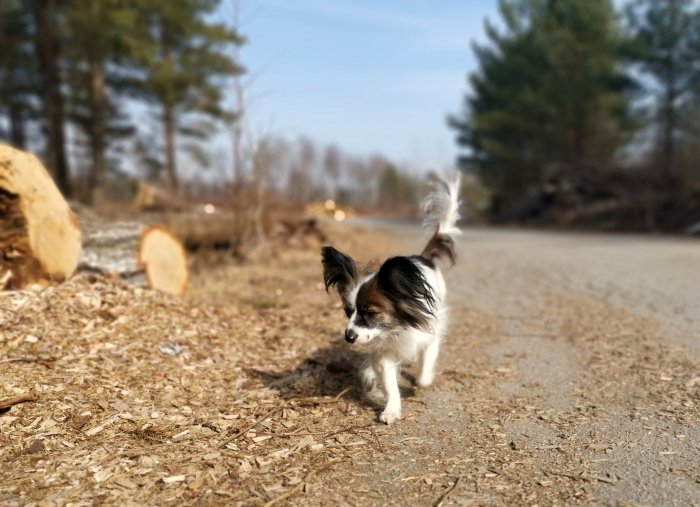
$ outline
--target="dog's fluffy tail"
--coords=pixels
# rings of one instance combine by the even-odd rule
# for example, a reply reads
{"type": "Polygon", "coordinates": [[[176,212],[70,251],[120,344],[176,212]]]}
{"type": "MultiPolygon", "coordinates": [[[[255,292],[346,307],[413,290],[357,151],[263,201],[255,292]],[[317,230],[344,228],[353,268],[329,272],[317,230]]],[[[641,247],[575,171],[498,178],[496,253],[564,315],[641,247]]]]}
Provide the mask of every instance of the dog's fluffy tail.
{"type": "Polygon", "coordinates": [[[453,265],[456,259],[453,236],[461,233],[456,224],[459,218],[459,209],[460,203],[459,199],[460,175],[458,174],[451,179],[439,179],[434,182],[433,191],[423,200],[423,208],[426,214],[423,225],[427,228],[436,230],[421,254],[422,257],[432,262],[437,258],[448,258],[453,265]]]}

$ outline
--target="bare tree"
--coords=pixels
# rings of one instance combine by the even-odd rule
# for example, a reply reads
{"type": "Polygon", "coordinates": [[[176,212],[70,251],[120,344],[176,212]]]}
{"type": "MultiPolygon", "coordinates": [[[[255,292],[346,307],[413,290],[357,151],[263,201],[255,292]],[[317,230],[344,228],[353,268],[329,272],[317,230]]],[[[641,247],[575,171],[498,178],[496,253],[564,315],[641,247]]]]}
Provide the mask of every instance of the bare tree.
{"type": "Polygon", "coordinates": [[[281,162],[287,153],[287,145],[283,140],[270,136],[262,136],[256,144],[252,156],[252,164],[255,192],[255,200],[254,204],[251,208],[251,222],[256,240],[260,245],[264,245],[266,241],[266,237],[263,220],[266,207],[267,183],[270,175],[281,162]]]}
{"type": "Polygon", "coordinates": [[[299,139],[294,162],[289,175],[288,186],[291,200],[298,203],[308,202],[312,196],[312,177],[318,158],[316,147],[314,143],[305,136],[299,139]]]}
{"type": "MultiPolygon", "coordinates": [[[[246,158],[244,154],[244,139],[247,108],[246,95],[246,87],[243,81],[243,75],[239,74],[233,77],[234,99],[235,103],[234,108],[234,118],[232,128],[232,148],[233,170],[233,184],[235,193],[239,191],[243,181],[243,177],[246,163],[246,158]]],[[[240,28],[240,1],[233,1],[233,28],[237,33],[241,33],[240,28]]],[[[233,45],[233,57],[234,61],[240,62],[240,45],[233,45]]]]}
{"type": "Polygon", "coordinates": [[[333,144],[326,146],[323,156],[323,168],[330,184],[329,193],[335,200],[337,197],[337,193],[342,164],[342,152],[336,145],[333,144]]]}

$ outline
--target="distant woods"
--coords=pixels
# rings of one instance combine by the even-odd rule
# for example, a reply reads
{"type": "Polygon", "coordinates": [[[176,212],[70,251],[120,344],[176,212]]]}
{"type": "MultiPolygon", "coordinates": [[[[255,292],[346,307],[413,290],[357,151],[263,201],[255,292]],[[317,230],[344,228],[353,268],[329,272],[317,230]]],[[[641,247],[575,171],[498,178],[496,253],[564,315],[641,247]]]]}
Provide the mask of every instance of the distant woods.
{"type": "Polygon", "coordinates": [[[262,184],[269,198],[295,204],[334,199],[338,205],[364,209],[410,213],[417,212],[420,200],[427,187],[425,175],[413,173],[408,165],[396,163],[379,154],[361,156],[345,151],[335,144],[321,145],[306,137],[290,140],[279,136],[267,135],[257,140],[252,147],[249,168],[243,163],[244,172],[262,184]]]}
{"type": "Polygon", "coordinates": [[[344,205],[386,207],[417,201],[419,181],[398,165],[378,155],[360,157],[346,153],[336,146],[320,146],[305,137],[293,142],[267,133],[254,136],[246,118],[248,89],[239,55],[245,40],[238,26],[238,3],[221,5],[220,0],[0,0],[0,140],[40,154],[64,195],[100,203],[106,191],[122,186],[134,177],[149,180],[180,193],[226,194],[226,181],[235,191],[250,195],[261,192],[299,203],[332,197],[344,205]],[[223,167],[225,160],[231,160],[230,167],[223,167]],[[190,179],[183,186],[183,173],[190,179]],[[211,140],[219,134],[218,144],[211,140]]]}
{"type": "MultiPolygon", "coordinates": [[[[237,1],[222,6],[222,0],[0,0],[0,139],[40,155],[64,195],[96,203],[120,186],[128,188],[134,178],[146,179],[177,193],[206,198],[217,193],[222,201],[237,192],[243,207],[273,199],[296,204],[331,198],[346,206],[411,211],[423,190],[424,177],[403,164],[379,155],[358,155],[302,137],[292,141],[269,132],[253,132],[248,119],[250,87],[240,55],[247,41],[238,22],[237,1]]],[[[478,68],[471,73],[461,112],[449,118],[460,148],[459,165],[481,181],[467,178],[470,204],[503,219],[538,217],[555,208],[566,224],[612,222],[624,217],[646,229],[700,230],[700,0],[629,0],[617,10],[612,0],[500,0],[500,22],[485,24],[487,41],[473,46],[478,68]]]]}
{"type": "Polygon", "coordinates": [[[644,182],[637,197],[659,189],[685,189],[700,186],[700,4],[694,0],[632,0],[617,13],[611,0],[500,0],[500,24],[486,23],[487,43],[473,45],[479,67],[469,77],[469,87],[461,113],[449,119],[463,152],[459,162],[465,170],[475,172],[492,189],[494,214],[503,216],[513,212],[547,182],[562,183],[557,175],[566,174],[567,184],[578,185],[587,178],[609,179],[612,172],[624,180],[644,182]]]}

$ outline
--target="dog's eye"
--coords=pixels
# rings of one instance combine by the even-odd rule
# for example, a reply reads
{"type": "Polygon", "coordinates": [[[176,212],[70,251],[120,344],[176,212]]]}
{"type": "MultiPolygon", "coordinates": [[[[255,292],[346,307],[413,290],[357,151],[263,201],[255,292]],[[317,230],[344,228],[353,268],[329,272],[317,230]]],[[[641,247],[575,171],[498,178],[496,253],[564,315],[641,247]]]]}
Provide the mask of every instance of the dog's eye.
{"type": "Polygon", "coordinates": [[[352,307],[348,305],[345,305],[344,307],[344,311],[347,317],[350,318],[352,315],[354,311],[352,307]]]}
{"type": "Polygon", "coordinates": [[[370,318],[374,317],[379,313],[375,311],[368,308],[363,308],[361,311],[361,312],[366,318],[370,318]]]}

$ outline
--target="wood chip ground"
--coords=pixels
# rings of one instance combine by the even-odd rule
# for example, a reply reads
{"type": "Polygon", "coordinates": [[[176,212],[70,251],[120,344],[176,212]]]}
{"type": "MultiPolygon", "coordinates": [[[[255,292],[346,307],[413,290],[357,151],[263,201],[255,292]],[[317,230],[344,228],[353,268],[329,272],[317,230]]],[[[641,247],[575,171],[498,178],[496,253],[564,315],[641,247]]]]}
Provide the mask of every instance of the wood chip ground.
{"type": "MultiPolygon", "coordinates": [[[[700,375],[696,359],[656,338],[654,323],[588,299],[551,292],[545,295],[552,312],[538,316],[556,334],[575,345],[576,362],[584,366],[570,389],[571,399],[556,409],[542,402],[535,375],[530,387],[504,394],[503,386],[523,376],[522,356],[488,354],[485,348],[510,340],[504,316],[479,311],[464,301],[455,304],[450,335],[435,388],[416,392],[404,378],[404,420],[390,427],[377,424],[378,403],[360,395],[354,374],[361,355],[339,343],[344,319],[336,298],[327,295],[321,283],[318,244],[312,242],[291,247],[272,246],[262,258],[241,264],[219,253],[193,257],[190,292],[184,300],[91,275],[80,275],[59,286],[0,294],[0,400],[27,398],[0,410],[0,505],[74,506],[103,505],[587,505],[597,502],[597,486],[618,487],[626,472],[605,461],[620,448],[644,445],[661,460],[671,460],[676,449],[664,445],[664,440],[681,439],[685,429],[698,426],[700,375]],[[630,424],[649,424],[649,440],[609,440],[604,428],[595,426],[613,406],[629,411],[630,424]]],[[[397,251],[399,244],[389,235],[334,227],[328,232],[333,243],[371,261],[397,251]]],[[[678,472],[700,482],[699,463],[686,464],[678,472]]],[[[534,331],[525,324],[516,331],[521,338],[534,331]]]]}

